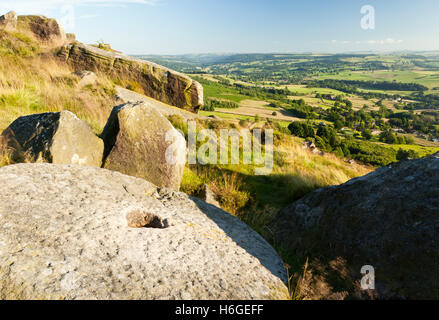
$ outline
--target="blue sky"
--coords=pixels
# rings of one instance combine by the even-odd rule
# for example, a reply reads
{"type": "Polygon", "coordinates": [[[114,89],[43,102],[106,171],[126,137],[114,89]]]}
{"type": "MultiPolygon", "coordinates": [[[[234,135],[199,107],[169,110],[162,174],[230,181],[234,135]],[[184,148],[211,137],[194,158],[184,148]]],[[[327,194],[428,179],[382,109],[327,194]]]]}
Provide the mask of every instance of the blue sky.
{"type": "Polygon", "coordinates": [[[113,47],[129,54],[155,54],[277,52],[329,52],[423,50],[439,50],[439,1],[434,0],[272,0],[12,0],[0,0],[0,11],[16,10],[18,14],[43,14],[59,19],[64,25],[66,31],[76,33],[78,40],[87,43],[94,43],[99,40],[111,43],[113,47]],[[364,5],[372,5],[375,10],[375,29],[362,30],[360,22],[363,16],[360,11],[364,5]]]}

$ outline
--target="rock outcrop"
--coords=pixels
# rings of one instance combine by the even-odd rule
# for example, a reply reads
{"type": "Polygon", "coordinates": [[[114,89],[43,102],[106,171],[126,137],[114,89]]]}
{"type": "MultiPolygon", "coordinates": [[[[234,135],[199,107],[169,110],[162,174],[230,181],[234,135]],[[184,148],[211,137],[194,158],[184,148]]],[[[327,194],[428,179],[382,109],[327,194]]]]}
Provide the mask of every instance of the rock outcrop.
{"type": "Polygon", "coordinates": [[[0,29],[6,30],[7,31],[11,31],[16,29],[17,27],[17,16],[15,12],[13,11],[11,11],[1,16],[0,17],[0,29]]]}
{"type": "Polygon", "coordinates": [[[25,158],[29,161],[34,162],[45,162],[59,164],[77,164],[100,167],[102,162],[104,146],[103,141],[92,132],[88,125],[78,118],[72,113],[68,111],[61,111],[63,112],[37,114],[21,117],[14,121],[2,134],[2,140],[6,141],[8,149],[12,149],[13,157],[19,159],[25,158]]]}
{"type": "Polygon", "coordinates": [[[53,46],[62,46],[67,42],[67,38],[65,32],[59,24],[56,19],[48,18],[44,16],[29,15],[25,16],[18,16],[18,22],[22,28],[29,29],[35,36],[38,40],[46,44],[53,46]]]}
{"type": "Polygon", "coordinates": [[[181,117],[186,120],[194,120],[198,118],[205,118],[201,116],[185,110],[180,108],[174,107],[154,99],[127,89],[117,86],[116,89],[117,94],[116,98],[121,104],[130,103],[146,103],[155,109],[163,115],[167,117],[169,116],[176,115],[181,117]]]}
{"type": "Polygon", "coordinates": [[[319,150],[314,143],[315,142],[309,141],[304,141],[302,145],[304,149],[308,149],[310,152],[315,153],[321,153],[323,152],[319,150]]]}
{"type": "Polygon", "coordinates": [[[73,75],[79,78],[79,80],[76,87],[81,88],[85,86],[97,84],[98,79],[95,73],[90,71],[82,70],[84,71],[78,71],[73,73],[73,75]]]}
{"type": "Polygon", "coordinates": [[[176,130],[164,116],[146,103],[128,103],[114,108],[101,135],[105,143],[104,168],[121,172],[125,174],[145,179],[159,186],[179,190],[184,168],[186,161],[186,142],[184,136],[176,130]]]}
{"type": "Polygon", "coordinates": [[[72,43],[76,42],[76,35],[73,33],[66,33],[66,43],[72,43]]]}
{"type": "Polygon", "coordinates": [[[274,241],[295,256],[305,258],[310,256],[310,264],[314,277],[304,286],[308,288],[305,298],[338,298],[342,297],[365,298],[439,299],[439,293],[439,211],[439,159],[436,155],[420,159],[401,162],[388,167],[383,167],[363,177],[354,179],[342,185],[321,189],[311,193],[282,211],[270,227],[274,235],[274,241]],[[360,290],[361,267],[368,264],[375,268],[376,290],[360,290]]]}
{"type": "Polygon", "coordinates": [[[141,60],[114,52],[104,50],[91,46],[83,44],[70,44],[64,46],[58,55],[77,70],[90,70],[95,72],[100,71],[120,80],[134,82],[141,86],[146,95],[167,104],[174,106],[193,112],[197,112],[203,104],[203,89],[201,85],[187,76],[154,63],[141,60]]]}
{"type": "Polygon", "coordinates": [[[217,208],[184,194],[157,188],[146,181],[103,169],[68,165],[32,164],[20,164],[0,168],[0,240],[0,299],[283,299],[287,297],[286,274],[281,259],[264,239],[236,218],[217,208]],[[146,227],[136,228],[139,215],[131,212],[144,212],[146,227]],[[150,225],[154,220],[163,222],[163,226],[158,228],[150,225]]]}

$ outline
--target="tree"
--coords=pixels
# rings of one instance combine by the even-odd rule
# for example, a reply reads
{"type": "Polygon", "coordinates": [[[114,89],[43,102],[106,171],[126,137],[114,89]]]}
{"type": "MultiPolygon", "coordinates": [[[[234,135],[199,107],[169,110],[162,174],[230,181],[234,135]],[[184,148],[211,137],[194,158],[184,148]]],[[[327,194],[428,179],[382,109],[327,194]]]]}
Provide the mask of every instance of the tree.
{"type": "Polygon", "coordinates": [[[342,121],[341,120],[337,120],[336,122],[335,120],[334,126],[336,130],[338,130],[342,129],[344,125],[342,121]]]}
{"type": "Polygon", "coordinates": [[[397,142],[397,144],[406,144],[406,142],[404,136],[400,135],[399,134],[396,138],[397,142]]]}
{"type": "Polygon", "coordinates": [[[405,138],[406,144],[410,144],[411,145],[415,144],[415,141],[413,137],[411,136],[406,136],[405,138]]]}
{"type": "Polygon", "coordinates": [[[397,142],[396,138],[392,131],[389,129],[384,131],[380,134],[380,141],[390,144],[395,144],[393,143],[397,142]]]}
{"type": "Polygon", "coordinates": [[[371,140],[373,136],[370,130],[366,129],[365,128],[362,132],[362,136],[367,140],[371,140]]]}
{"type": "Polygon", "coordinates": [[[315,134],[314,129],[312,125],[305,122],[296,121],[291,123],[288,127],[288,128],[293,135],[304,138],[314,138],[315,134]]]}
{"type": "Polygon", "coordinates": [[[318,130],[317,131],[317,135],[328,142],[329,143],[333,146],[335,141],[336,141],[337,135],[336,131],[331,127],[327,126],[320,126],[318,130]]]}
{"type": "Polygon", "coordinates": [[[398,161],[404,160],[411,159],[419,158],[419,155],[413,150],[404,150],[400,148],[397,153],[396,157],[398,161]]]}

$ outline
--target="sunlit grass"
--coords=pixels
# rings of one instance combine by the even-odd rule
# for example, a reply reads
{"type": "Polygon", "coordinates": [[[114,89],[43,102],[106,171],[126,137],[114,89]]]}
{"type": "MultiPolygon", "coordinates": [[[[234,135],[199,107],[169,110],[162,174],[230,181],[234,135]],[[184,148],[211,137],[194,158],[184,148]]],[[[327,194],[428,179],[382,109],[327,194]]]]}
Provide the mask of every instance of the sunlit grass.
{"type": "MultiPolygon", "coordinates": [[[[13,121],[20,116],[38,113],[68,110],[74,113],[92,127],[96,133],[100,133],[115,102],[113,97],[110,93],[114,90],[114,85],[105,75],[99,75],[99,82],[95,87],[78,89],[76,85],[78,78],[72,74],[74,70],[59,61],[56,57],[54,52],[50,51],[42,55],[21,55],[17,53],[10,54],[0,51],[0,133],[13,121]]],[[[39,46],[29,35],[15,32],[11,34],[1,32],[2,41],[6,41],[10,47],[19,46],[23,48],[39,46]]],[[[40,47],[35,50],[40,52],[40,47]]]]}
{"type": "MultiPolygon", "coordinates": [[[[266,224],[261,222],[250,214],[254,212],[265,212],[258,215],[262,220],[267,221],[272,212],[278,210],[306,194],[317,188],[341,184],[353,178],[370,172],[372,168],[358,164],[350,164],[332,154],[321,155],[312,153],[302,145],[304,140],[281,132],[281,126],[277,126],[274,150],[274,167],[272,173],[266,176],[255,176],[255,164],[242,164],[242,143],[240,147],[240,165],[226,164],[220,164],[204,166],[200,164],[190,166],[186,168],[182,183],[182,191],[196,196],[201,184],[207,183],[216,194],[222,208],[242,218],[251,225],[255,230],[266,224]]],[[[211,122],[216,124],[215,129],[231,127],[229,121],[214,121],[198,122],[198,131],[209,126],[211,122]]],[[[183,120],[173,117],[170,121],[187,135],[187,129],[183,120]]],[[[234,122],[233,126],[239,130],[244,128],[234,122]]],[[[276,123],[269,125],[276,127],[276,123]]],[[[246,126],[250,124],[246,122],[246,126]]]]}

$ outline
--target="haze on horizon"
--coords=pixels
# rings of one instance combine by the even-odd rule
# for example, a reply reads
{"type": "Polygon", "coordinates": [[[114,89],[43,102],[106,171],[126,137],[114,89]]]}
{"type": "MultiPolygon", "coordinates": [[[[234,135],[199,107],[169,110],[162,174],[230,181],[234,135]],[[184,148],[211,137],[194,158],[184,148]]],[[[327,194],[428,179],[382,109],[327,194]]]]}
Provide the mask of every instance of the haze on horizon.
{"type": "Polygon", "coordinates": [[[292,0],[245,0],[239,1],[189,0],[5,0],[0,3],[1,13],[13,10],[20,14],[43,14],[49,17],[55,17],[62,23],[67,32],[74,32],[80,42],[95,43],[101,40],[111,44],[113,48],[131,54],[243,53],[311,53],[430,51],[439,50],[439,39],[435,33],[439,30],[439,21],[436,17],[439,12],[439,2],[435,0],[419,0],[415,2],[407,0],[339,0],[335,1],[317,0],[300,1],[292,0]],[[371,6],[374,10],[375,25],[373,29],[364,29],[360,23],[365,15],[360,12],[364,6],[371,6]]]}

